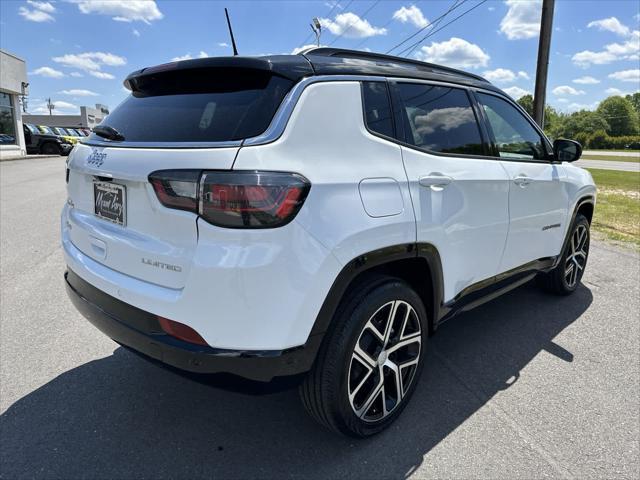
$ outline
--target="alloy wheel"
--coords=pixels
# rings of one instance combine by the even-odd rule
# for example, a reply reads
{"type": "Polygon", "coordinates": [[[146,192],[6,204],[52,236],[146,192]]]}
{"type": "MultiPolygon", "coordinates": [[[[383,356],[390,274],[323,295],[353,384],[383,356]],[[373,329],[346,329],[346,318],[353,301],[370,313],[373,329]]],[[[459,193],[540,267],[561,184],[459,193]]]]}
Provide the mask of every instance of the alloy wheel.
{"type": "Polygon", "coordinates": [[[578,225],[571,237],[568,254],[565,263],[565,280],[568,287],[573,288],[577,283],[586,265],[588,250],[588,228],[584,225],[578,225]]]}
{"type": "Polygon", "coordinates": [[[360,333],[350,360],[348,380],[348,392],[350,404],[355,414],[363,421],[372,422],[381,420],[393,412],[401,403],[413,381],[420,360],[421,342],[421,324],[415,309],[407,302],[400,300],[394,300],[383,305],[371,316],[360,333]]]}

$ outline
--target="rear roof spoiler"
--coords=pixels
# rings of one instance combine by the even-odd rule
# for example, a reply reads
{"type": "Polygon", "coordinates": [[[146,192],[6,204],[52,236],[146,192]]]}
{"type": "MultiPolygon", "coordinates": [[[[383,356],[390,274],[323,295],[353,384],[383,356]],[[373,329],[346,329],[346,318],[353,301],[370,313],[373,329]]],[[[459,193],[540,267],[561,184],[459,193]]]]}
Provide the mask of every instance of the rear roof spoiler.
{"type": "Polygon", "coordinates": [[[244,56],[216,57],[178,61],[145,68],[135,71],[128,75],[124,81],[125,88],[135,92],[137,81],[142,78],[167,72],[190,71],[201,69],[228,69],[251,70],[270,73],[295,81],[314,74],[313,70],[309,62],[303,55],[276,55],[275,56],[253,57],[244,56]]]}

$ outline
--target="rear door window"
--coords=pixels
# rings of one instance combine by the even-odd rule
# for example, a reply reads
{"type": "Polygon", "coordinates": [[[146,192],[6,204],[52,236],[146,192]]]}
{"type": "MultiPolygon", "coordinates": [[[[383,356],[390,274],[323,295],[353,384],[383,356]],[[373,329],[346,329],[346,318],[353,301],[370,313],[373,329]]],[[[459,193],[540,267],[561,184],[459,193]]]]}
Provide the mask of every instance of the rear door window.
{"type": "Polygon", "coordinates": [[[398,83],[397,87],[399,96],[402,103],[405,126],[405,141],[420,148],[437,153],[475,155],[484,155],[483,144],[477,120],[469,98],[466,91],[462,89],[435,85],[411,83],[398,83]]]}
{"type": "MultiPolygon", "coordinates": [[[[261,72],[232,72],[201,69],[193,72],[172,72],[140,81],[135,91],[105,118],[102,124],[115,128],[124,138],[126,142],[214,142],[240,140],[258,135],[265,131],[284,97],[293,85],[293,81],[274,75],[266,75],[261,72]]],[[[91,139],[102,140],[99,136],[92,134],[91,139]]]]}

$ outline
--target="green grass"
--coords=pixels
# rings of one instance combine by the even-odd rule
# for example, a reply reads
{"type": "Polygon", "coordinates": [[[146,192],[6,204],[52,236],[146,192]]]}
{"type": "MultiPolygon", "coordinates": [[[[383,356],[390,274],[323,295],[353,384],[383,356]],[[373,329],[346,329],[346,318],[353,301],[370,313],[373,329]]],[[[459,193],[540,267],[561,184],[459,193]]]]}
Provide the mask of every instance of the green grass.
{"type": "Polygon", "coordinates": [[[626,172],[611,170],[589,169],[598,189],[598,197],[592,225],[595,232],[599,233],[607,239],[633,245],[640,249],[640,172],[626,172]]]}
{"type": "Polygon", "coordinates": [[[633,157],[618,156],[596,155],[582,155],[580,159],[589,160],[595,160],[616,161],[623,162],[640,163],[640,155],[633,157]]]}
{"type": "Polygon", "coordinates": [[[640,150],[636,149],[595,149],[585,148],[585,150],[595,151],[600,152],[606,153],[607,152],[639,152],[640,154],[640,150]]]}

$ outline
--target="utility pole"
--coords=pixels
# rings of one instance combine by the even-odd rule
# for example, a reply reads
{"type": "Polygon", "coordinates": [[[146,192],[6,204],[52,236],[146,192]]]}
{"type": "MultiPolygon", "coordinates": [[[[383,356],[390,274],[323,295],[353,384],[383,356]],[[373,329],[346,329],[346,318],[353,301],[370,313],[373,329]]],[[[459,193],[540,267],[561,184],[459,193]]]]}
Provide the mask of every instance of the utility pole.
{"type": "Polygon", "coordinates": [[[555,0],[543,0],[539,41],[536,76],[533,106],[534,119],[542,129],[544,126],[544,118],[549,57],[555,0]]]}
{"type": "Polygon", "coordinates": [[[55,109],[55,104],[52,103],[50,98],[48,98],[47,101],[47,105],[46,105],[49,111],[49,115],[51,116],[52,114],[52,110],[55,109]]]}

